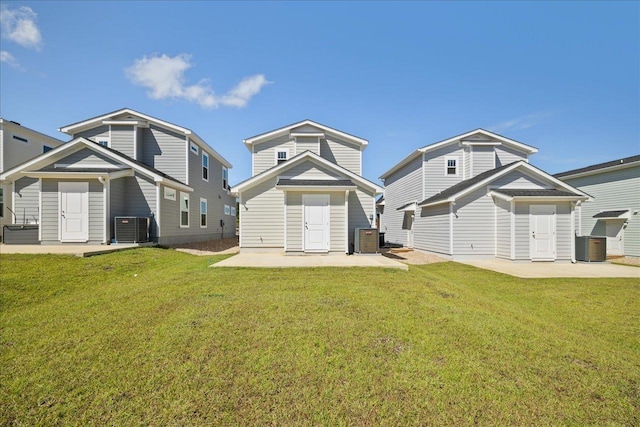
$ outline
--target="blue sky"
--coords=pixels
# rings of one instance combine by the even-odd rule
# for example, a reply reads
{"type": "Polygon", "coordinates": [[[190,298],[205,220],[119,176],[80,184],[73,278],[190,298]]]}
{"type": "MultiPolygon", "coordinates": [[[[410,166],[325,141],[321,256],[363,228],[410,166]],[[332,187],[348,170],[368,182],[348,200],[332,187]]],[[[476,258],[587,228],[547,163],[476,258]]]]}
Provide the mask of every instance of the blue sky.
{"type": "Polygon", "coordinates": [[[233,164],[230,180],[234,184],[250,176],[250,154],[242,144],[242,139],[308,118],[370,140],[364,155],[364,176],[378,183],[377,177],[416,148],[480,127],[540,148],[530,162],[551,173],[640,153],[640,4],[636,2],[381,2],[319,3],[113,2],[2,2],[0,116],[65,140],[56,128],[126,106],[192,129],[233,164]]]}

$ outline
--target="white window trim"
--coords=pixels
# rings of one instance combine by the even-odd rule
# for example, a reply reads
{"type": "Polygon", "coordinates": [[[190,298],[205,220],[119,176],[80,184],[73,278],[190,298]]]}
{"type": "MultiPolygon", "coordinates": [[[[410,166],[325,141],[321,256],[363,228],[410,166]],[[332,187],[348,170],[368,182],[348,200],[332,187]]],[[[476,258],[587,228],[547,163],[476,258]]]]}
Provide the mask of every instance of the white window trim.
{"type": "Polygon", "coordinates": [[[233,217],[236,217],[237,215],[236,207],[235,206],[231,206],[230,208],[231,210],[231,214],[229,214],[233,217]]]}
{"type": "Polygon", "coordinates": [[[228,173],[228,168],[224,166],[222,168],[222,187],[225,191],[229,191],[227,187],[229,186],[228,179],[229,178],[228,173]],[[226,181],[226,187],[225,184],[225,179],[226,181]],[[225,177],[225,173],[226,175],[226,180],[225,177]]]}
{"type": "Polygon", "coordinates": [[[458,156],[445,156],[444,167],[444,172],[445,176],[459,176],[460,168],[460,161],[458,156]],[[448,164],[449,160],[454,160],[456,163],[455,169],[456,173],[454,174],[448,174],[448,164]]]}
{"type": "Polygon", "coordinates": [[[190,142],[190,146],[189,146],[191,154],[199,155],[199,146],[192,141],[188,141],[190,142]]]}
{"type": "Polygon", "coordinates": [[[182,228],[189,228],[190,224],[190,210],[189,195],[188,193],[180,192],[179,214],[179,227],[182,228]],[[182,224],[182,214],[183,212],[187,212],[187,224],[185,225],[182,224]],[[186,211],[182,209],[183,205],[183,201],[185,197],[187,201],[187,207],[186,211]]]}
{"type": "Polygon", "coordinates": [[[226,215],[230,215],[230,205],[224,205],[224,214],[226,215]]]}
{"type": "Polygon", "coordinates": [[[275,160],[275,164],[277,165],[279,164],[278,159],[279,161],[278,154],[282,152],[285,153],[286,153],[286,160],[284,161],[288,161],[290,157],[289,156],[289,149],[287,148],[279,148],[274,151],[275,160]]]}
{"type": "Polygon", "coordinates": [[[206,198],[200,198],[200,215],[199,220],[200,228],[207,228],[208,224],[208,203],[206,198]],[[202,216],[204,213],[205,217],[205,225],[202,225],[202,216]],[[203,212],[202,209],[202,203],[204,202],[205,211],[203,212]]]}
{"type": "Polygon", "coordinates": [[[205,152],[203,150],[202,155],[202,179],[207,182],[209,182],[210,170],[210,160],[209,155],[205,152]],[[205,159],[206,158],[207,159],[207,163],[206,167],[207,173],[207,178],[204,177],[205,159]]]}
{"type": "Polygon", "coordinates": [[[111,140],[110,136],[104,137],[106,136],[101,136],[99,137],[94,137],[95,143],[99,145],[108,147],[109,149],[111,146],[111,140]],[[102,141],[106,141],[106,145],[99,143],[102,141]]]}

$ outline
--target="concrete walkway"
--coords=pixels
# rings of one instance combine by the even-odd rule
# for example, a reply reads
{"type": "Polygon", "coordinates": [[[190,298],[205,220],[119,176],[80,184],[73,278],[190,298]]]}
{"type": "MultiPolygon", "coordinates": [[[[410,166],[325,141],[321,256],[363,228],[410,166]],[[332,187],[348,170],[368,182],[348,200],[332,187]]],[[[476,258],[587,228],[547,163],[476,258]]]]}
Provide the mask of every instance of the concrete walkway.
{"type": "Polygon", "coordinates": [[[491,270],[502,273],[521,278],[555,278],[559,277],[574,278],[640,278],[640,268],[638,267],[612,264],[607,262],[600,262],[588,263],[580,262],[573,264],[566,262],[515,262],[499,259],[488,259],[486,260],[477,260],[461,261],[459,262],[483,269],[491,270]]]}
{"type": "Polygon", "coordinates": [[[286,256],[280,253],[240,253],[210,266],[213,267],[245,267],[268,268],[323,267],[373,267],[392,268],[408,270],[407,265],[380,255],[314,255],[286,256]]]}
{"type": "Polygon", "coordinates": [[[123,243],[108,245],[92,245],[70,244],[48,245],[10,245],[0,244],[0,254],[59,254],[74,255],[80,257],[85,257],[141,247],[154,246],[154,243],[130,244],[124,244],[123,243]]]}

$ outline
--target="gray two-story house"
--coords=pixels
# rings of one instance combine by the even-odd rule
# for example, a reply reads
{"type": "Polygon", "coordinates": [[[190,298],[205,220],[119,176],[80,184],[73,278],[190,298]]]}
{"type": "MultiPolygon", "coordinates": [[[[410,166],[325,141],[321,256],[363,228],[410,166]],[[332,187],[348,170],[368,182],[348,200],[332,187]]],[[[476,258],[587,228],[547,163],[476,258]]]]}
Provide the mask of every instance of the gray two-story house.
{"type": "Polygon", "coordinates": [[[529,164],[529,156],[537,152],[536,148],[482,129],[478,129],[418,149],[380,176],[385,185],[383,214],[381,220],[381,228],[388,242],[442,255],[455,259],[496,257],[512,260],[550,261],[561,260],[574,261],[574,225],[575,207],[580,201],[589,200],[588,195],[529,164]]]}
{"type": "Polygon", "coordinates": [[[145,217],[149,219],[149,234],[152,241],[162,244],[168,244],[235,236],[235,197],[229,192],[228,171],[232,165],[191,130],[129,109],[125,108],[63,127],[58,130],[71,136],[70,141],[33,159],[0,173],[0,181],[11,186],[13,204],[16,210],[36,219],[38,226],[38,242],[43,244],[62,243],[80,243],[107,244],[117,240],[114,226],[116,217],[145,217]]]}
{"type": "Polygon", "coordinates": [[[343,254],[352,251],[355,228],[375,227],[375,196],[382,192],[382,188],[362,177],[362,154],[368,144],[366,140],[309,120],[306,120],[246,139],[244,143],[251,153],[252,163],[252,177],[231,188],[239,196],[240,234],[240,251],[272,251],[290,254],[319,253],[343,254]]]}

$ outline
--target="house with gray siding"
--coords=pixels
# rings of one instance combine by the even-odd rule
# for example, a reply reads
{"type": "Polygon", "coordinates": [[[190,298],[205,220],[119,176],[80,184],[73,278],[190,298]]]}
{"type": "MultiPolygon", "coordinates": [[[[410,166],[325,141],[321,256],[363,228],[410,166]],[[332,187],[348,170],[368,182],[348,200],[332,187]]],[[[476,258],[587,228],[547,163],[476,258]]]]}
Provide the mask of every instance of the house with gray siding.
{"type": "Polygon", "coordinates": [[[640,155],[636,155],[555,174],[555,177],[589,194],[593,199],[587,202],[579,204],[576,208],[576,231],[578,235],[587,236],[607,236],[607,256],[621,256],[640,257],[640,155]]]}
{"type": "Polygon", "coordinates": [[[7,170],[0,174],[0,182],[11,187],[12,199],[16,208],[34,219],[39,226],[38,241],[43,244],[68,243],[108,244],[118,240],[115,230],[115,218],[120,217],[148,217],[148,230],[151,241],[168,244],[235,236],[235,197],[230,191],[227,174],[232,165],[192,130],[125,108],[63,127],[58,130],[71,136],[71,141],[7,170]]]}
{"type": "Polygon", "coordinates": [[[510,260],[539,261],[574,261],[574,218],[576,205],[589,199],[589,195],[529,164],[529,155],[536,153],[536,148],[483,129],[477,129],[418,149],[380,176],[385,185],[383,213],[381,217],[381,228],[387,242],[441,255],[454,259],[485,258],[496,257],[510,260]]]}
{"type": "MultiPolygon", "coordinates": [[[[63,141],[44,134],[24,126],[17,122],[0,118],[0,173],[63,144],[63,141]]],[[[26,211],[15,211],[13,204],[13,199],[10,185],[0,183],[0,242],[3,238],[3,226],[15,224],[36,224],[37,217],[28,216],[26,211]]]]}
{"type": "Polygon", "coordinates": [[[355,229],[375,227],[375,197],[382,192],[382,188],[362,177],[362,153],[368,144],[366,140],[309,120],[300,122],[245,139],[243,144],[251,152],[252,166],[252,177],[234,186],[231,190],[239,196],[240,234],[240,251],[271,251],[295,254],[315,253],[342,254],[352,252],[355,229]]]}

